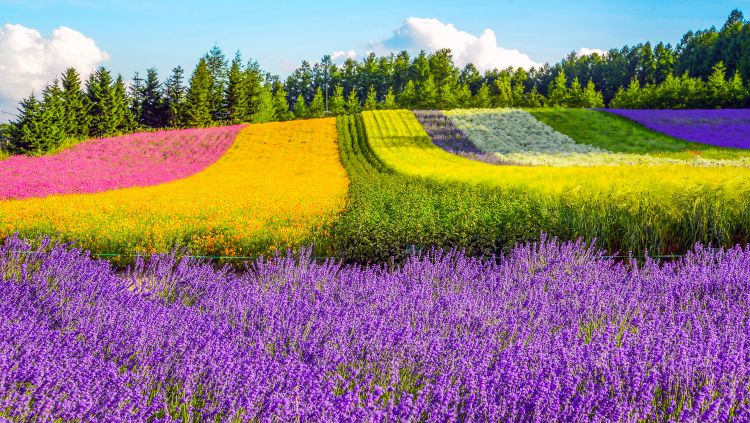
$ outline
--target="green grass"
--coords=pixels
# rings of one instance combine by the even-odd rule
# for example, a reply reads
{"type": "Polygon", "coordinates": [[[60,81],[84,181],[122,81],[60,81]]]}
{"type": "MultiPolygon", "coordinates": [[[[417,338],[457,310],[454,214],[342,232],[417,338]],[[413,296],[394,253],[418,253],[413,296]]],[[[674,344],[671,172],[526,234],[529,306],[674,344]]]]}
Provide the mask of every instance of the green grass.
{"type": "Polygon", "coordinates": [[[616,153],[647,154],[657,157],[681,159],[690,159],[696,156],[695,151],[704,159],[736,159],[744,157],[750,157],[750,150],[744,150],[724,148],[689,142],[675,138],[653,131],[627,119],[601,111],[582,109],[544,108],[526,110],[536,118],[556,130],[570,137],[579,143],[595,146],[616,153]]]}
{"type": "Polygon", "coordinates": [[[424,250],[434,247],[456,247],[474,255],[488,255],[506,250],[518,241],[537,241],[542,232],[567,240],[582,238],[611,253],[658,254],[684,253],[697,243],[726,246],[747,242],[750,235],[750,202],[746,201],[750,186],[750,168],[707,168],[687,165],[560,167],[495,166],[452,155],[435,146],[410,111],[363,112],[361,117],[339,118],[340,144],[343,163],[351,178],[349,205],[337,223],[334,231],[337,254],[343,258],[361,261],[377,261],[405,255],[411,245],[424,250]]]}

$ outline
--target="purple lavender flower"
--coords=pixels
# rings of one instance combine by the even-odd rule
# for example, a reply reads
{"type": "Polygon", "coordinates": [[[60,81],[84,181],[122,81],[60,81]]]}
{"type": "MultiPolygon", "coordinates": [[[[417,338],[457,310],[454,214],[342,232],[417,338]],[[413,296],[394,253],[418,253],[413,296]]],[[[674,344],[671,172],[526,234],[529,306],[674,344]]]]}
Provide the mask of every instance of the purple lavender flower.
{"type": "Polygon", "coordinates": [[[603,421],[749,419],[750,351],[750,247],[716,251],[699,249],[676,262],[614,262],[584,244],[546,241],[518,247],[496,260],[473,259],[456,252],[438,252],[411,258],[399,266],[349,266],[333,262],[317,263],[305,255],[257,261],[241,273],[170,254],[141,259],[125,275],[80,251],[43,240],[30,242],[11,237],[0,248],[0,420],[35,421],[257,420],[262,421],[603,421]]]}
{"type": "Polygon", "coordinates": [[[648,128],[683,140],[723,147],[750,149],[750,109],[696,110],[643,110],[621,109],[600,109],[634,121],[648,128]]]}

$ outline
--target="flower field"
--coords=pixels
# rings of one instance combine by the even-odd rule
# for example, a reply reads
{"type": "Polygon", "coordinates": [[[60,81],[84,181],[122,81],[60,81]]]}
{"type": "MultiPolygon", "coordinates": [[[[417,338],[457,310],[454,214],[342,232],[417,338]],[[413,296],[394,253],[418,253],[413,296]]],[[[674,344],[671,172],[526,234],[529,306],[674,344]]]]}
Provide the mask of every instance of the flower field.
{"type": "MultiPolygon", "coordinates": [[[[463,156],[491,163],[565,167],[569,166],[628,165],[651,165],[688,164],[696,166],[750,166],[750,154],[745,151],[732,151],[728,149],[678,140],[646,129],[636,124],[624,124],[621,119],[614,117],[608,119],[599,111],[567,109],[536,109],[528,111],[517,109],[466,109],[431,113],[441,114],[466,138],[465,142],[480,150],[474,156],[458,153],[463,156]],[[487,155],[494,156],[494,160],[486,160],[487,155]]],[[[430,133],[434,122],[421,122],[434,143],[455,154],[456,152],[441,145],[444,133],[430,133]]]]}
{"type": "MultiPolygon", "coordinates": [[[[612,252],[623,251],[666,253],[685,251],[695,242],[730,246],[737,242],[745,242],[750,232],[750,204],[745,200],[750,190],[750,169],[743,167],[722,168],[693,166],[689,164],[569,167],[519,166],[497,166],[466,159],[446,152],[433,144],[412,113],[405,111],[380,111],[362,113],[368,141],[376,157],[386,166],[401,175],[442,183],[477,186],[499,193],[495,211],[480,211],[457,194],[458,201],[467,202],[465,213],[491,213],[486,219],[502,234],[506,228],[516,239],[525,239],[526,234],[545,231],[567,239],[583,238],[597,241],[597,245],[612,252]]],[[[513,241],[504,236],[495,240],[501,245],[512,245],[513,241]]],[[[451,223],[443,222],[442,226],[445,230],[451,223]]],[[[485,246],[492,241],[478,241],[485,246]]]]}
{"type": "Polygon", "coordinates": [[[149,133],[141,133],[110,138],[91,140],[74,146],[57,154],[39,157],[15,156],[0,162],[0,200],[39,197],[60,194],[91,193],[129,187],[157,185],[189,176],[202,170],[214,162],[225,153],[241,129],[241,125],[226,127],[161,131],[149,133]]]}
{"type": "Polygon", "coordinates": [[[664,133],[671,136],[689,141],[730,148],[750,148],[750,109],[700,110],[640,110],[606,109],[606,111],[632,120],[650,129],[664,133]]]}
{"type": "Polygon", "coordinates": [[[196,255],[241,256],[265,254],[315,242],[318,255],[326,252],[326,229],[344,205],[348,183],[346,174],[339,161],[335,119],[314,120],[252,125],[242,129],[225,155],[206,169],[189,177],[157,186],[128,188],[92,194],[76,194],[19,200],[0,201],[0,238],[17,232],[29,238],[42,234],[56,235],[98,253],[132,254],[136,252],[169,251],[178,246],[187,248],[196,255]]]}
{"type": "Polygon", "coordinates": [[[410,259],[395,269],[310,262],[307,256],[256,262],[245,274],[216,270],[212,266],[164,254],[140,262],[125,276],[116,275],[106,262],[94,260],[78,251],[43,242],[36,249],[12,236],[0,250],[0,419],[14,421],[147,421],[151,420],[210,421],[570,421],[583,419],[605,421],[744,421],[750,418],[750,320],[746,312],[750,295],[750,248],[711,252],[700,249],[677,262],[615,263],[582,244],[548,241],[517,247],[495,263],[448,252],[410,259]]]}

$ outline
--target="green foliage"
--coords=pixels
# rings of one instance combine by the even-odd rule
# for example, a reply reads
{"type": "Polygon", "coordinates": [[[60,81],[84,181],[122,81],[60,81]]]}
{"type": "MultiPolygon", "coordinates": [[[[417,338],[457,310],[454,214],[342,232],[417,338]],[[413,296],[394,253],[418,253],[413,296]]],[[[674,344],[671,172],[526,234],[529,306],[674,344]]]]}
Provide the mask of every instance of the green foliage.
{"type": "Polygon", "coordinates": [[[212,122],[212,87],[214,86],[213,77],[209,69],[205,59],[201,59],[195,69],[190,79],[189,86],[186,97],[185,112],[185,125],[192,127],[204,127],[209,126],[212,122]]]}
{"type": "Polygon", "coordinates": [[[340,84],[335,87],[333,95],[330,100],[330,111],[332,115],[337,116],[342,115],[346,113],[344,94],[344,89],[340,84]]]}
{"type": "Polygon", "coordinates": [[[347,98],[346,105],[346,110],[348,114],[360,113],[361,107],[359,101],[358,95],[355,89],[351,89],[347,98]]]}
{"type": "Polygon", "coordinates": [[[144,126],[152,128],[160,128],[166,126],[168,118],[168,112],[166,100],[163,96],[163,88],[158,76],[157,70],[153,68],[147,69],[147,75],[141,92],[142,98],[141,109],[141,113],[138,119],[138,123],[144,126]]]}
{"type": "Polygon", "coordinates": [[[378,109],[378,104],[376,94],[376,92],[373,86],[370,86],[366,99],[364,103],[363,108],[365,110],[374,110],[378,109]]]}
{"type": "Polygon", "coordinates": [[[251,117],[251,123],[260,123],[269,122],[277,120],[276,110],[275,106],[274,97],[270,87],[267,85],[262,85],[259,90],[256,96],[257,102],[256,100],[255,109],[251,117]]]}
{"type": "Polygon", "coordinates": [[[570,97],[568,93],[567,80],[564,70],[561,70],[557,75],[549,88],[548,101],[549,106],[561,107],[565,105],[570,97]]]}
{"type": "Polygon", "coordinates": [[[91,119],[89,133],[94,136],[99,137],[115,134],[120,123],[115,96],[114,82],[109,71],[105,67],[100,67],[91,75],[87,82],[86,87],[88,100],[91,105],[89,112],[91,119]]]}
{"type": "Polygon", "coordinates": [[[309,117],[316,118],[323,117],[325,113],[325,107],[324,96],[321,88],[317,88],[310,104],[309,112],[309,117]]]}
{"type": "Polygon", "coordinates": [[[283,121],[291,119],[293,115],[290,111],[288,102],[286,92],[282,84],[277,84],[273,96],[274,102],[275,116],[279,121],[283,121]]]}
{"type": "Polygon", "coordinates": [[[389,88],[384,98],[384,101],[382,105],[382,108],[387,110],[391,109],[395,109],[399,106],[397,106],[395,96],[392,88],[389,88]]]}
{"type": "Polygon", "coordinates": [[[297,98],[294,105],[294,117],[303,119],[309,117],[309,111],[306,104],[304,97],[300,94],[297,98]]]}
{"type": "Polygon", "coordinates": [[[412,80],[408,80],[399,98],[399,106],[406,109],[413,109],[417,107],[419,102],[419,99],[414,82],[412,80]]]}
{"type": "Polygon", "coordinates": [[[472,106],[476,108],[487,108],[491,107],[492,100],[491,100],[489,88],[486,83],[482,83],[482,84],[472,102],[472,106]]]}
{"type": "Polygon", "coordinates": [[[249,87],[241,66],[241,58],[238,52],[231,64],[231,67],[228,73],[227,85],[224,94],[224,113],[228,122],[234,124],[242,123],[248,120],[250,116],[248,96],[249,96],[248,89],[249,87]]]}
{"type": "Polygon", "coordinates": [[[82,90],[80,76],[74,68],[68,68],[63,74],[61,78],[61,85],[62,89],[61,96],[65,111],[64,121],[65,131],[68,136],[79,138],[87,136],[89,132],[89,124],[90,120],[89,111],[89,104],[82,90]]]}
{"type": "Polygon", "coordinates": [[[186,90],[184,86],[184,70],[180,65],[172,69],[172,73],[164,85],[165,90],[164,94],[166,106],[166,121],[165,123],[167,127],[177,127],[182,125],[185,118],[185,112],[186,90]]]}

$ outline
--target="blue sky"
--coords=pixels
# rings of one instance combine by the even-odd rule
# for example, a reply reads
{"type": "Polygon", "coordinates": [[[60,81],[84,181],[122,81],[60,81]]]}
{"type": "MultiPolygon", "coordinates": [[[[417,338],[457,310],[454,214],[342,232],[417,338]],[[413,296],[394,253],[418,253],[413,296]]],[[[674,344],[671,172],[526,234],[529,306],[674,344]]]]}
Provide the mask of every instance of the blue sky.
{"type": "Polygon", "coordinates": [[[44,0],[0,0],[0,112],[14,110],[17,99],[33,90],[37,92],[64,67],[93,68],[101,62],[129,80],[134,72],[156,67],[164,77],[175,65],[183,65],[188,76],[199,57],[216,43],[231,57],[237,49],[247,58],[254,58],[265,70],[284,76],[304,59],[316,61],[323,55],[337,51],[356,51],[359,59],[370,48],[404,42],[392,39],[396,30],[407,31],[406,37],[423,37],[413,44],[415,49],[426,47],[424,37],[436,43],[457,38],[444,28],[450,24],[470,38],[467,50],[482,44],[479,36],[486,28],[494,32],[493,47],[477,54],[467,53],[466,62],[476,57],[505,55],[510,50],[518,50],[516,63],[556,62],[569,52],[583,48],[606,49],[650,40],[677,43],[684,31],[721,25],[731,10],[737,7],[750,15],[750,0],[580,1],[545,0],[453,1],[403,0],[351,1],[232,1],[44,0]],[[438,21],[422,21],[410,26],[405,23],[408,17],[431,18],[438,21]],[[61,25],[75,30],[74,34],[53,34],[61,25]],[[80,45],[87,38],[92,39],[85,51],[80,45]],[[55,38],[65,39],[64,43],[47,42],[55,38]],[[435,25],[441,34],[434,35],[435,25]]]}
{"type": "Polygon", "coordinates": [[[750,0],[677,1],[557,1],[512,0],[488,1],[409,1],[399,0],[314,2],[310,1],[163,1],[77,0],[73,1],[35,0],[12,1],[0,0],[0,24],[9,23],[21,24],[47,35],[56,27],[68,26],[95,40],[98,46],[110,54],[109,67],[128,76],[135,70],[153,66],[165,72],[178,63],[190,69],[200,55],[216,43],[227,53],[240,49],[244,55],[255,58],[265,68],[275,73],[283,73],[303,59],[317,59],[323,54],[338,50],[365,51],[370,43],[386,39],[408,16],[435,18],[472,34],[478,34],[487,27],[495,31],[500,46],[517,49],[539,62],[556,61],[569,51],[585,47],[604,49],[649,40],[677,41],[686,30],[721,24],[733,8],[745,9],[750,16],[750,0]]]}

